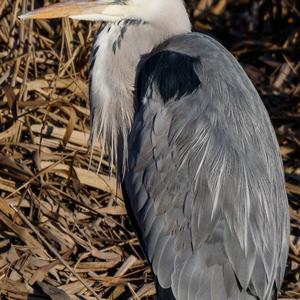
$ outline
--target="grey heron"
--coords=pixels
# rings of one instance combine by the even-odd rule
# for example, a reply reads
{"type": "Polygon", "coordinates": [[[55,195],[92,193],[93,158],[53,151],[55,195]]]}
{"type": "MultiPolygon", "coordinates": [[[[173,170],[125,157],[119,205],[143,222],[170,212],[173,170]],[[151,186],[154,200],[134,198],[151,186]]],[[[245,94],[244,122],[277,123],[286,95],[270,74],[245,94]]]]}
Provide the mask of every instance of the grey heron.
{"type": "Polygon", "coordinates": [[[277,292],[283,280],[288,251],[289,222],[287,198],[284,183],[284,176],[278,143],[267,112],[255,88],[237,61],[226,49],[210,36],[191,32],[191,25],[182,0],[74,0],[52,5],[24,14],[22,18],[47,18],[70,17],[75,19],[103,21],[107,24],[96,38],[92,54],[90,78],[90,92],[93,146],[101,138],[110,152],[111,161],[117,165],[119,180],[122,184],[129,215],[139,237],[141,245],[153,271],[157,290],[158,299],[203,300],[266,300],[277,299],[277,292]]]}

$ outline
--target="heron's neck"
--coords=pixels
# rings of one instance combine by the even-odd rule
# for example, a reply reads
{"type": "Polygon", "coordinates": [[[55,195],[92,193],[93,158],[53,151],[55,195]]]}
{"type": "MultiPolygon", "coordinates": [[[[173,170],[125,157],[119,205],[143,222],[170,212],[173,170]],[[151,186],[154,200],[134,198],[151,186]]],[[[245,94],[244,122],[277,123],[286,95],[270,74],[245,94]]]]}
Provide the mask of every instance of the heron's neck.
{"type": "Polygon", "coordinates": [[[124,170],[127,159],[127,138],[130,131],[134,113],[134,87],[136,72],[136,68],[142,55],[150,52],[153,48],[172,36],[189,31],[190,26],[181,30],[176,30],[171,26],[169,30],[165,30],[143,22],[138,20],[123,20],[114,24],[108,24],[97,37],[94,47],[90,77],[90,94],[93,132],[92,137],[92,147],[100,137],[101,143],[104,141],[111,159],[114,164],[118,161],[118,166],[124,170]],[[119,144],[120,140],[122,145],[121,152],[119,144]],[[117,151],[119,156],[117,161],[117,151]]]}

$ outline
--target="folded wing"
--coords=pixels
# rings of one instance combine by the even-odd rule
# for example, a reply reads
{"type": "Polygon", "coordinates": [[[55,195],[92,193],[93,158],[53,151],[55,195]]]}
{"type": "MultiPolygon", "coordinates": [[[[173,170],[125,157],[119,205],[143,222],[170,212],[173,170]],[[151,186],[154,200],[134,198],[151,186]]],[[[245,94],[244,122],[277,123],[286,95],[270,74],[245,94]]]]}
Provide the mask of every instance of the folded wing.
{"type": "Polygon", "coordinates": [[[126,193],[128,205],[139,233],[142,245],[161,289],[170,290],[176,299],[212,299],[217,300],[232,299],[273,299],[276,295],[276,289],[281,285],[287,257],[289,219],[282,167],[277,141],[267,113],[257,92],[236,60],[219,44],[208,36],[193,33],[172,38],[150,54],[142,59],[138,73],[136,113],[129,141],[129,158],[123,186],[126,193]]]}

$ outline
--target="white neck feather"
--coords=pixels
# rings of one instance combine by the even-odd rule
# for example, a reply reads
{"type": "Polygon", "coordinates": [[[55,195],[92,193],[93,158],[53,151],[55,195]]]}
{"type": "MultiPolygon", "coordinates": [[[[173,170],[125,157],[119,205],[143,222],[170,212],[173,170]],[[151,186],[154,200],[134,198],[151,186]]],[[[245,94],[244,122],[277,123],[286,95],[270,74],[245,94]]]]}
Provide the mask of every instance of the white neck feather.
{"type": "Polygon", "coordinates": [[[101,31],[96,40],[94,47],[97,51],[92,58],[94,60],[90,78],[90,90],[92,118],[92,149],[99,140],[103,143],[102,154],[107,150],[110,155],[110,160],[112,164],[117,164],[119,171],[124,174],[124,170],[127,162],[127,143],[128,135],[130,131],[134,113],[134,87],[136,72],[136,68],[142,55],[148,53],[162,42],[175,35],[189,32],[191,26],[187,15],[184,9],[185,16],[181,16],[180,21],[174,27],[174,20],[170,20],[161,16],[163,21],[150,23],[137,20],[122,20],[118,22],[109,24],[101,31]],[[118,149],[118,144],[121,140],[123,150],[118,149]],[[122,157],[117,157],[117,153],[122,157]]]}

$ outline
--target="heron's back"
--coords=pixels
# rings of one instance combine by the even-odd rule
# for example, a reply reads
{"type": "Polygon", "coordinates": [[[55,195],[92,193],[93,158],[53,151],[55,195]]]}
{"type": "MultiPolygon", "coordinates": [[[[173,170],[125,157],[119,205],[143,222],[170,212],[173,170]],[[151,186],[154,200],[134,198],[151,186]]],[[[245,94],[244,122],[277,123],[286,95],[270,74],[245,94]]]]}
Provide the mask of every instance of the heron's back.
{"type": "Polygon", "coordinates": [[[206,35],[193,33],[174,37],[143,58],[140,64],[137,79],[137,99],[135,116],[129,140],[129,157],[123,186],[128,196],[127,203],[140,237],[142,246],[155,274],[160,298],[167,299],[159,293],[166,293],[175,299],[232,300],[242,299],[251,300],[256,299],[265,300],[276,299],[277,290],[282,282],[287,257],[289,226],[288,210],[281,159],[275,134],[264,106],[254,87],[236,60],[218,43],[206,35]]]}

